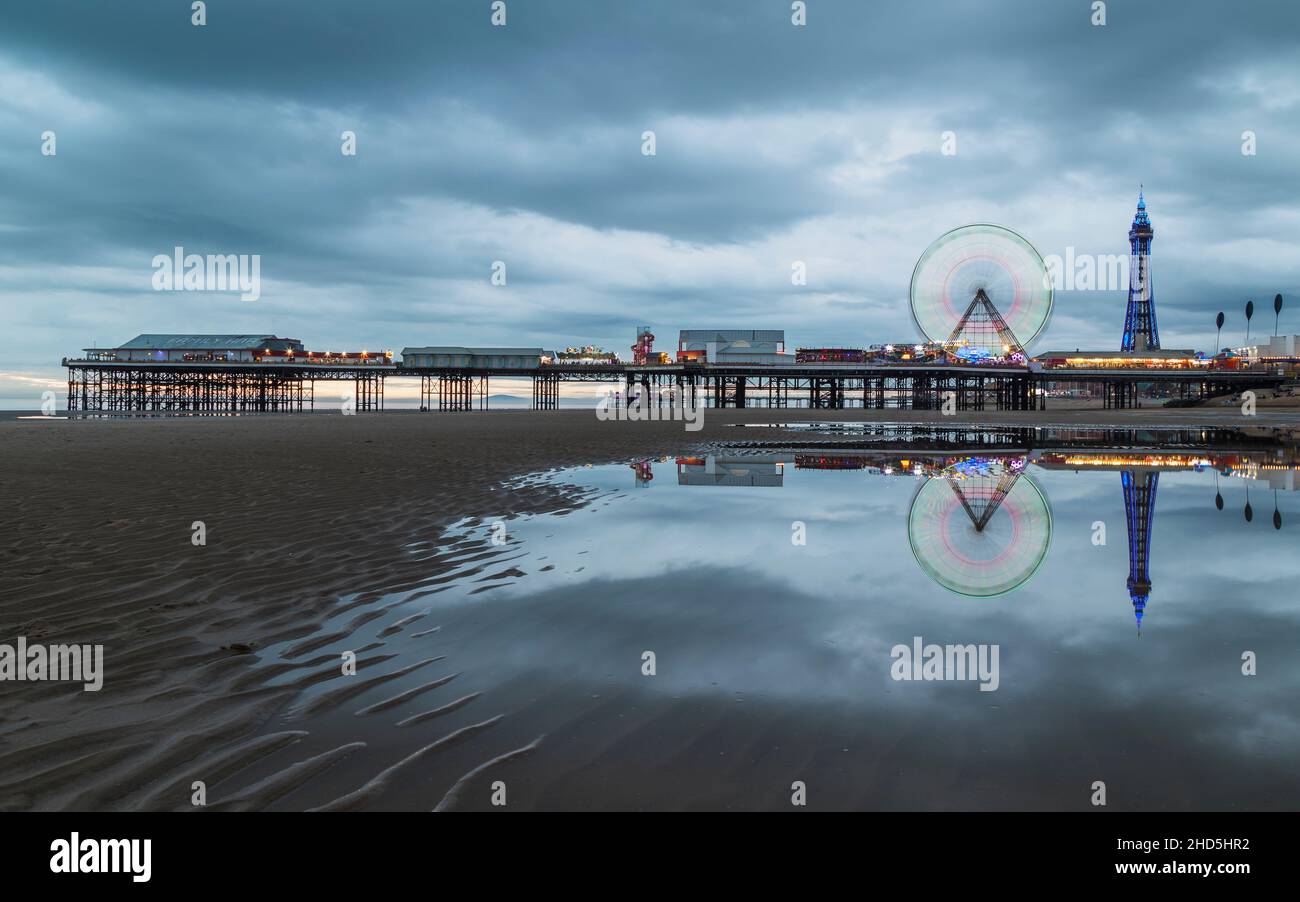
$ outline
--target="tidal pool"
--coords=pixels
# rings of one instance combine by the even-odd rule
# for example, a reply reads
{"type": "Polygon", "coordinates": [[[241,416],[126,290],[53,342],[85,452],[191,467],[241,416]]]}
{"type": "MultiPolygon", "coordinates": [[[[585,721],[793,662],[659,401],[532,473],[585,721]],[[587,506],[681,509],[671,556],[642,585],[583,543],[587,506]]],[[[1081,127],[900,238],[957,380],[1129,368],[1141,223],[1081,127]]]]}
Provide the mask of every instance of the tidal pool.
{"type": "Polygon", "coordinates": [[[325,804],[406,760],[363,800],[377,808],[491,808],[498,782],[507,807],[521,809],[789,809],[801,784],[808,807],[822,809],[1087,809],[1101,781],[1109,809],[1293,809],[1299,805],[1300,565],[1295,532],[1300,526],[1295,450],[1264,441],[1187,438],[1037,437],[1033,448],[1016,450],[1013,434],[964,451],[952,437],[917,448],[917,436],[848,444],[809,435],[792,442],[762,444],[559,471],[518,480],[512,491],[547,482],[578,487],[587,503],[567,513],[463,524],[447,541],[463,561],[416,592],[387,600],[382,615],[322,651],[358,648],[365,633],[393,677],[351,696],[346,706],[323,706],[303,692],[313,746],[325,750],[353,738],[368,744],[281,803],[294,808],[325,804]],[[996,686],[941,659],[928,680],[912,657],[931,645],[996,653],[996,686]]]}

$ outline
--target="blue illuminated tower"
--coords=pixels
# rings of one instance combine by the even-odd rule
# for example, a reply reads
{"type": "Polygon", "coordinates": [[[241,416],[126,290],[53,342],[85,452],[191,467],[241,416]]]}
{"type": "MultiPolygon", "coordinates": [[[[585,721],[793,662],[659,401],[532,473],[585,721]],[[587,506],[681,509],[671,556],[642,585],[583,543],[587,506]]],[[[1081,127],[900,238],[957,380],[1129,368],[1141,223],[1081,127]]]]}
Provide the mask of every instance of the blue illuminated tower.
{"type": "Polygon", "coordinates": [[[1132,602],[1139,633],[1145,607],[1152,587],[1149,572],[1150,540],[1152,529],[1159,472],[1153,471],[1125,470],[1121,472],[1126,515],[1130,569],[1127,585],[1132,602]]]}
{"type": "Polygon", "coordinates": [[[1130,243],[1130,280],[1127,309],[1121,351],[1159,350],[1160,346],[1150,272],[1150,250],[1153,237],[1153,230],[1147,213],[1143,194],[1140,190],[1136,214],[1128,235],[1130,243]]]}

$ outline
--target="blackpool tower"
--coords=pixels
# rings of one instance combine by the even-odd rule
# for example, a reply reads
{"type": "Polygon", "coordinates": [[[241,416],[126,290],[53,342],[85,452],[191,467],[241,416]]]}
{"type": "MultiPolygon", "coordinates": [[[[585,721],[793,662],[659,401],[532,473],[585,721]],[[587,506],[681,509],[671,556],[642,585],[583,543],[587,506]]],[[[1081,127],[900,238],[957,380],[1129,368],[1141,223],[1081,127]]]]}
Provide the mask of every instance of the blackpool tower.
{"type": "Polygon", "coordinates": [[[1151,541],[1159,474],[1156,470],[1125,469],[1121,473],[1127,525],[1130,569],[1127,585],[1134,610],[1138,630],[1140,634],[1143,615],[1152,587],[1149,573],[1151,541]]]}
{"type": "Polygon", "coordinates": [[[1160,346],[1150,272],[1150,253],[1153,231],[1146,209],[1143,192],[1140,191],[1136,214],[1128,235],[1130,243],[1129,280],[1128,302],[1121,351],[1159,350],[1160,346]]]}

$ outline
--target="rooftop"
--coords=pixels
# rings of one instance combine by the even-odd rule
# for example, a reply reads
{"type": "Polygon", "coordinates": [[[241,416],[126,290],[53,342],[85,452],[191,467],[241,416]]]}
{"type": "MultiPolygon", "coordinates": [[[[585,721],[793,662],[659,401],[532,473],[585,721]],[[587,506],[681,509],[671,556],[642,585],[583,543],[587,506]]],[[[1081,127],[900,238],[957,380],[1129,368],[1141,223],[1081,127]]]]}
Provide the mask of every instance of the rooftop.
{"type": "Polygon", "coordinates": [[[404,348],[401,352],[403,356],[414,355],[459,355],[482,356],[542,356],[544,352],[542,348],[498,347],[482,347],[476,348],[456,346],[431,346],[429,347],[412,347],[404,348]]]}
{"type": "Polygon", "coordinates": [[[190,349],[213,350],[257,349],[265,347],[272,343],[291,342],[297,344],[302,344],[298,340],[262,334],[141,334],[121,345],[116,346],[111,349],[128,350],[186,350],[190,349]]]}
{"type": "Polygon", "coordinates": [[[1189,349],[1161,349],[1138,351],[1120,351],[1111,349],[1103,350],[1084,350],[1076,349],[1047,351],[1035,354],[1032,359],[1061,358],[1151,359],[1190,358],[1196,356],[1196,351],[1189,349]]]}

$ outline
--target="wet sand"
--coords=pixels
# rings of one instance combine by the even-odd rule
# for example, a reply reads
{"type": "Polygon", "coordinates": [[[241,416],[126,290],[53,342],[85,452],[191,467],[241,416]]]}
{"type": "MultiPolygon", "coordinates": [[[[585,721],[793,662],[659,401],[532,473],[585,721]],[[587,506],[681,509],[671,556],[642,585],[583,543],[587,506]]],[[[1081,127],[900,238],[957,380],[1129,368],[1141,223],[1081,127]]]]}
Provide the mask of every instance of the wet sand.
{"type": "MultiPolygon", "coordinates": [[[[611,762],[646,753],[651,741],[690,745],[691,736],[664,737],[652,724],[630,716],[617,748],[580,744],[584,729],[605,703],[576,686],[545,687],[548,731],[510,728],[511,713],[456,687],[457,675],[495,663],[448,656],[435,616],[408,612],[411,601],[458,583],[509,578],[512,548],[492,546],[448,527],[584,507],[592,497],[552,486],[504,484],[513,477],[558,467],[680,452],[739,436],[728,424],[811,421],[939,421],[934,411],[706,411],[704,430],[687,433],[680,422],[599,423],[589,410],[328,416],[0,422],[4,516],[0,588],[0,642],[87,643],[105,646],[105,688],[92,694],[66,683],[0,683],[0,810],[188,809],[192,780],[204,779],[212,808],[458,808],[490,768],[508,768],[547,745],[547,735],[564,728],[574,770],[532,799],[539,808],[637,805],[636,787],[599,788],[577,778],[578,768],[613,773],[611,762]],[[335,649],[341,641],[358,653],[358,677],[342,678],[335,649]],[[352,698],[400,677],[405,688],[363,707],[352,698]],[[206,525],[206,546],[190,541],[196,520],[206,525]],[[443,718],[459,712],[458,728],[442,728],[443,718]],[[402,592],[401,616],[388,609],[402,592]]],[[[1142,426],[1244,426],[1235,408],[971,414],[941,422],[1142,426]]],[[[1300,413],[1261,408],[1250,429],[1300,429],[1300,413]]],[[[501,635],[502,657],[528,635],[501,635]]]]}

